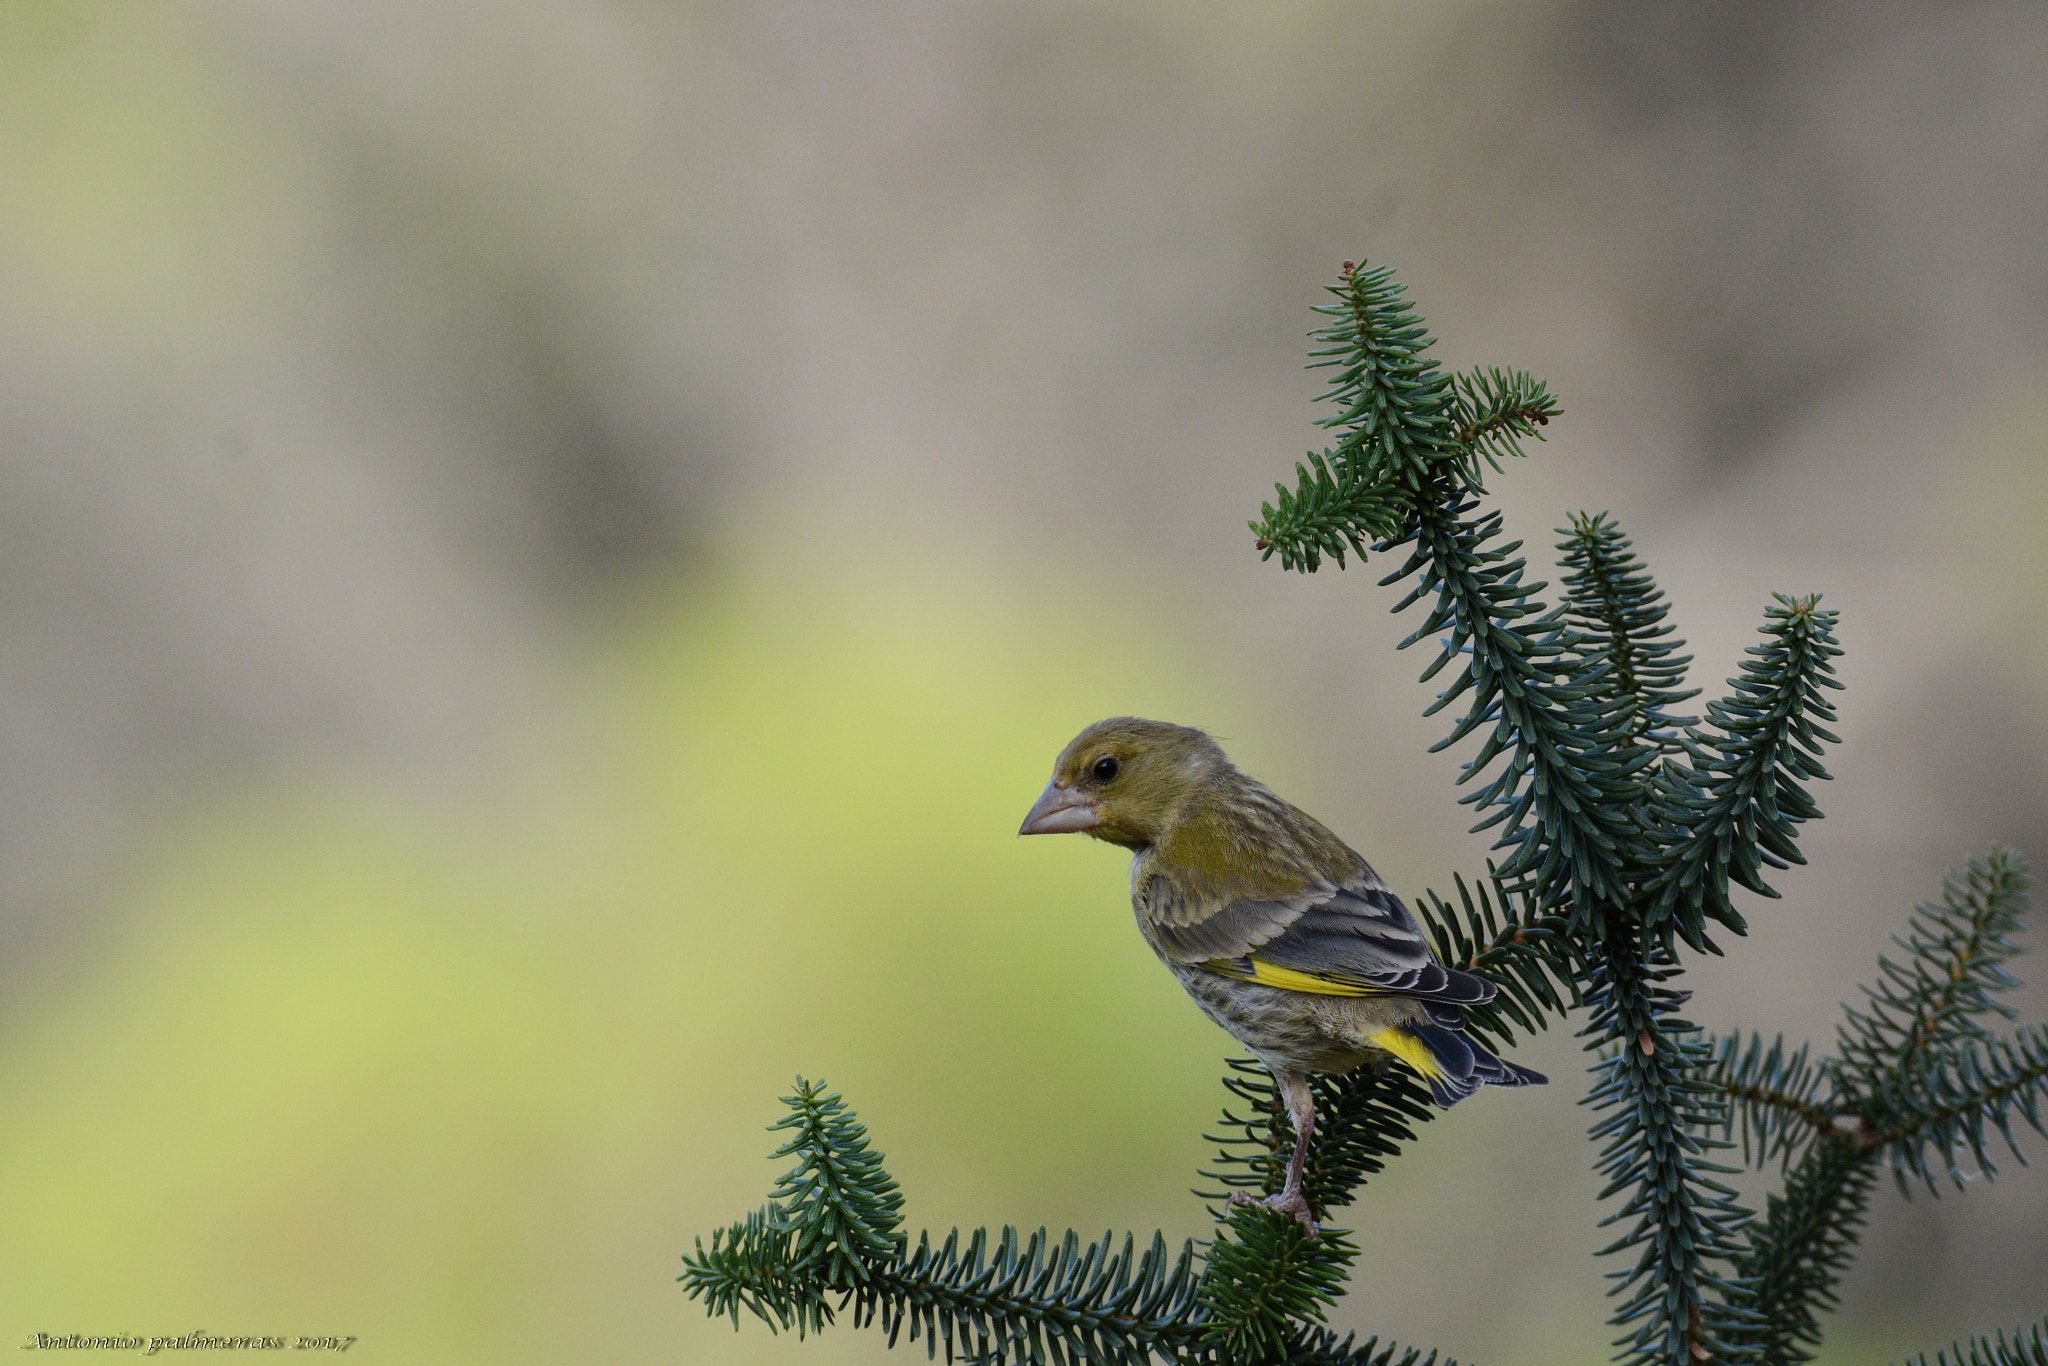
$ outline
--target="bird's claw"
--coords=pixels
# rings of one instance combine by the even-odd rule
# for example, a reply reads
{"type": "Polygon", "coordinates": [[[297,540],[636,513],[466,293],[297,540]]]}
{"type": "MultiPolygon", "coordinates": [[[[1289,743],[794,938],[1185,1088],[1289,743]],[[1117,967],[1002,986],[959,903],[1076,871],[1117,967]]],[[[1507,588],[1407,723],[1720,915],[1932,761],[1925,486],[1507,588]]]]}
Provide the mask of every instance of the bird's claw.
{"type": "Polygon", "coordinates": [[[1228,1199],[1227,1207],[1233,1209],[1244,1206],[1257,1205],[1274,1212],[1290,1216],[1301,1224],[1307,1237],[1316,1239],[1319,1235],[1319,1226],[1307,1201],[1299,1190],[1284,1191],[1261,1199],[1243,1191],[1233,1192],[1228,1199]]]}

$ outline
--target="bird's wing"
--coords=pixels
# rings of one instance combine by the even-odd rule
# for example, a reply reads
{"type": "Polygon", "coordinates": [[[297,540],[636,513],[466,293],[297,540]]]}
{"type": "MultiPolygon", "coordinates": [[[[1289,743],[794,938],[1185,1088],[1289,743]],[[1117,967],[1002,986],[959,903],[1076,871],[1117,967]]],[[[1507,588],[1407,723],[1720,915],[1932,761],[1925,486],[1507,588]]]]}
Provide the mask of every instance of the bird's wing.
{"type": "Polygon", "coordinates": [[[1239,899],[1223,902],[1187,894],[1174,880],[1156,875],[1146,880],[1135,899],[1140,919],[1156,948],[1170,960],[1189,964],[1237,958],[1274,939],[1316,903],[1336,890],[1329,882],[1314,882],[1292,897],[1278,900],[1239,899]]]}
{"type": "MultiPolygon", "coordinates": [[[[1481,1003],[1492,998],[1496,988],[1478,977],[1442,966],[1433,959],[1425,936],[1410,910],[1368,870],[1334,887],[1321,883],[1321,893],[1284,922],[1270,938],[1250,944],[1244,952],[1205,963],[1210,969],[1241,979],[1313,994],[1346,995],[1393,993],[1429,998],[1448,1005],[1481,1003]]],[[[1236,902],[1228,910],[1273,904],[1236,902]]]]}

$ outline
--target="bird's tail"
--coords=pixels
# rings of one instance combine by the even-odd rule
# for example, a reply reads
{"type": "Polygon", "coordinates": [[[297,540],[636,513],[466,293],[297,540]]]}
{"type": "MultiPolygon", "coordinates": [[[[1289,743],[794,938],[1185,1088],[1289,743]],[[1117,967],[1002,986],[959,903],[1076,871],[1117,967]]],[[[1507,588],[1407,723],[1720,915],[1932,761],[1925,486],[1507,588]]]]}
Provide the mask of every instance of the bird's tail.
{"type": "Polygon", "coordinates": [[[1370,1041],[1408,1063],[1429,1085],[1436,1104],[1445,1109],[1476,1092],[1482,1085],[1515,1086],[1547,1084],[1546,1076],[1495,1057],[1460,1031],[1431,1022],[1411,1021],[1373,1036],[1370,1041]]]}

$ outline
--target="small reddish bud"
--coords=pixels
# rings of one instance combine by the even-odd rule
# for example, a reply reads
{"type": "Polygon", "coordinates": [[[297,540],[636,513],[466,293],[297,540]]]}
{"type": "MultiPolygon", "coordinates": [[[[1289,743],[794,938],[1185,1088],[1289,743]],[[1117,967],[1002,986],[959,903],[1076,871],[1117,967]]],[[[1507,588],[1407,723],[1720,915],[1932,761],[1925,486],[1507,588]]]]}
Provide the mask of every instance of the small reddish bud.
{"type": "Polygon", "coordinates": [[[1637,1042],[1640,1051],[1647,1056],[1652,1056],[1655,1052],[1655,1047],[1653,1039],[1649,1031],[1646,1029],[1638,1031],[1637,1042]]]}
{"type": "Polygon", "coordinates": [[[1263,551],[1269,548],[1269,543],[1263,539],[1255,540],[1255,550],[1263,551]]]}

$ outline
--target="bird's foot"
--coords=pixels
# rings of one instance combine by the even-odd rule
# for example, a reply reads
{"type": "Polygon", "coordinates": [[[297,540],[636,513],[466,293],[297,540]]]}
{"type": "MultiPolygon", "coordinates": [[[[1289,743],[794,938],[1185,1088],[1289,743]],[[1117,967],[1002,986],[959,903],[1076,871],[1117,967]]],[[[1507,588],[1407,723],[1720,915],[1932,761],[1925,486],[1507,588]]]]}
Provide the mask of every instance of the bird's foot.
{"type": "Polygon", "coordinates": [[[1272,1211],[1293,1217],[1303,1228],[1308,1238],[1319,1237],[1319,1226],[1307,1201],[1299,1189],[1289,1189],[1262,1199],[1243,1191],[1233,1192],[1227,1202],[1227,1207],[1232,1208],[1255,1204],[1272,1211]]]}

